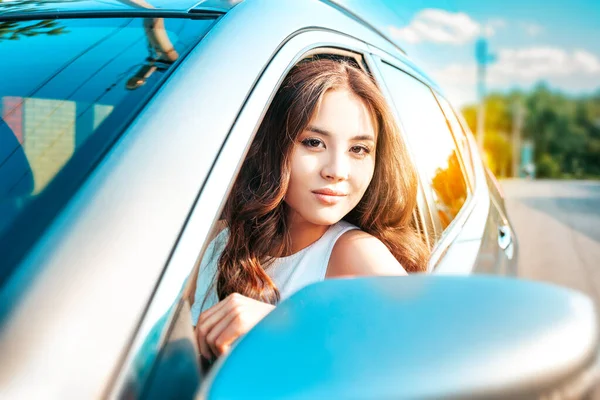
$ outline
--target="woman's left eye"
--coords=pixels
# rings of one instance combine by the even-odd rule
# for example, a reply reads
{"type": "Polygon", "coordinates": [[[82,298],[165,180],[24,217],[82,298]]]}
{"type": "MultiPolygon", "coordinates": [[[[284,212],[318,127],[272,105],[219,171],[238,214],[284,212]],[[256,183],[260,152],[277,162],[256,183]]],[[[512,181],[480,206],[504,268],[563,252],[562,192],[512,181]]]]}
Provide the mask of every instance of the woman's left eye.
{"type": "Polygon", "coordinates": [[[301,143],[306,146],[310,148],[315,148],[322,147],[320,146],[324,143],[321,140],[313,138],[306,138],[308,139],[304,139],[301,143]]]}
{"type": "Polygon", "coordinates": [[[350,150],[351,152],[359,155],[365,155],[371,152],[370,151],[368,148],[367,148],[363,146],[354,146],[350,148],[350,150]]]}

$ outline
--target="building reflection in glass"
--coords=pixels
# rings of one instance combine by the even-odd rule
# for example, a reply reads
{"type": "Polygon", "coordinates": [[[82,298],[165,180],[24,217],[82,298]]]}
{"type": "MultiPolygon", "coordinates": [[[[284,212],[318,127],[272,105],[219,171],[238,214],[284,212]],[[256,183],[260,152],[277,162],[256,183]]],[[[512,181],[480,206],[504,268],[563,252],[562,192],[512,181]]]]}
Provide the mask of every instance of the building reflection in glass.
{"type": "MultiPolygon", "coordinates": [[[[0,51],[16,55],[3,71],[6,78],[0,85],[0,116],[12,131],[25,154],[34,177],[34,195],[42,191],[76,151],[127,96],[127,91],[135,89],[145,83],[156,70],[163,72],[178,58],[178,54],[166,31],[164,18],[147,18],[136,20],[109,20],[101,21],[79,20],[62,20],[60,30],[53,25],[54,33],[41,32],[37,35],[18,36],[16,40],[0,42],[0,51]],[[144,71],[141,79],[135,70],[144,71]],[[17,79],[17,76],[29,76],[29,79],[17,79]]],[[[181,25],[185,22],[175,21],[175,25],[181,25]]],[[[16,151],[7,151],[8,157],[16,151]]]]}
{"type": "MultiPolygon", "coordinates": [[[[14,40],[0,40],[0,54],[9,55],[0,64],[0,187],[0,234],[4,233],[26,206],[38,199],[48,205],[60,206],[60,202],[54,200],[61,190],[70,192],[77,186],[70,186],[68,182],[80,182],[119,135],[143,105],[148,93],[161,83],[165,73],[182,54],[196,44],[208,31],[214,22],[211,18],[196,20],[183,18],[74,18],[70,19],[58,19],[51,24],[41,21],[26,21],[4,27],[0,34],[0,39],[14,36],[14,40]],[[42,195],[59,174],[65,178],[52,194],[42,195]]],[[[51,211],[40,204],[39,208],[51,215],[51,211]]]]}
{"type": "Polygon", "coordinates": [[[83,143],[112,111],[113,106],[52,99],[4,97],[2,103],[5,113],[2,117],[18,139],[22,146],[33,174],[34,182],[34,195],[42,190],[72,156],[78,144],[83,143]]]}

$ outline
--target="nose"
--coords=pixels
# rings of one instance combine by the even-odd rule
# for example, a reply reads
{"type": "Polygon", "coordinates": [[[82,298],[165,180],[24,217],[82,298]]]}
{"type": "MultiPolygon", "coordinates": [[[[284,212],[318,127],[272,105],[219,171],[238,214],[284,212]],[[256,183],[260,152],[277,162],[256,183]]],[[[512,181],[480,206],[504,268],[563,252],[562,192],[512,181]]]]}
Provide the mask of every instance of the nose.
{"type": "Polygon", "coordinates": [[[321,174],[323,178],[329,181],[336,182],[347,180],[349,178],[350,170],[350,161],[346,155],[332,152],[327,159],[322,169],[321,174]]]}

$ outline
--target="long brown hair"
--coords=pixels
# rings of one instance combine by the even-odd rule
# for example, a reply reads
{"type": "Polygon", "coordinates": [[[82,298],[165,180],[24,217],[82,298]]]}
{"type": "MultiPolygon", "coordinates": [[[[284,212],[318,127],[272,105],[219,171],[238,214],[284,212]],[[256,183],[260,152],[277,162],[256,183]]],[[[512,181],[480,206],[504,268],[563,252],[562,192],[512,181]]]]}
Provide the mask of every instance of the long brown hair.
{"type": "Polygon", "coordinates": [[[226,204],[224,214],[229,232],[229,238],[218,261],[216,285],[219,300],[234,292],[273,304],[279,300],[279,291],[265,271],[275,258],[287,255],[290,242],[286,224],[286,204],[284,200],[290,177],[290,157],[296,138],[307,126],[325,93],[330,90],[346,88],[360,98],[370,112],[377,135],[375,167],[373,177],[361,201],[344,219],[382,241],[408,272],[425,271],[429,251],[412,224],[412,214],[416,204],[417,181],[415,169],[400,138],[397,126],[384,98],[371,77],[359,68],[346,61],[327,59],[313,59],[300,62],[289,72],[275,96],[259,128],[226,204]]]}

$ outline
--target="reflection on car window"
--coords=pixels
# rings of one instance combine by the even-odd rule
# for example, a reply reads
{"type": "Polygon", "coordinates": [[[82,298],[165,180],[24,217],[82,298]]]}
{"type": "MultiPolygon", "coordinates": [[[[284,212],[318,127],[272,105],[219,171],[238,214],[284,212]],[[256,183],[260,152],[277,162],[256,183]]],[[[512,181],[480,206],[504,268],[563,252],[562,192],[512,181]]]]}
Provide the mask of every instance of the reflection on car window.
{"type": "Polygon", "coordinates": [[[441,225],[441,229],[445,229],[457,215],[465,202],[467,197],[467,185],[455,143],[444,116],[431,90],[424,84],[398,69],[387,64],[383,64],[382,71],[410,145],[416,158],[416,162],[422,178],[429,183],[435,205],[434,209],[441,225]]]}
{"type": "Polygon", "coordinates": [[[5,22],[0,37],[0,77],[0,251],[17,246],[36,233],[32,226],[42,220],[49,220],[68,199],[73,191],[140,108],[149,92],[158,86],[175,61],[204,35],[215,19],[200,20],[151,18],[103,18],[5,22]],[[19,227],[23,229],[17,234],[8,231],[19,227]],[[60,177],[65,184],[54,183],[60,177]]]}
{"type": "Polygon", "coordinates": [[[470,181],[474,183],[474,169],[473,162],[470,151],[469,143],[466,135],[453,109],[447,101],[438,95],[437,99],[444,112],[454,134],[454,137],[460,149],[466,173],[470,180],[470,181]]]}

